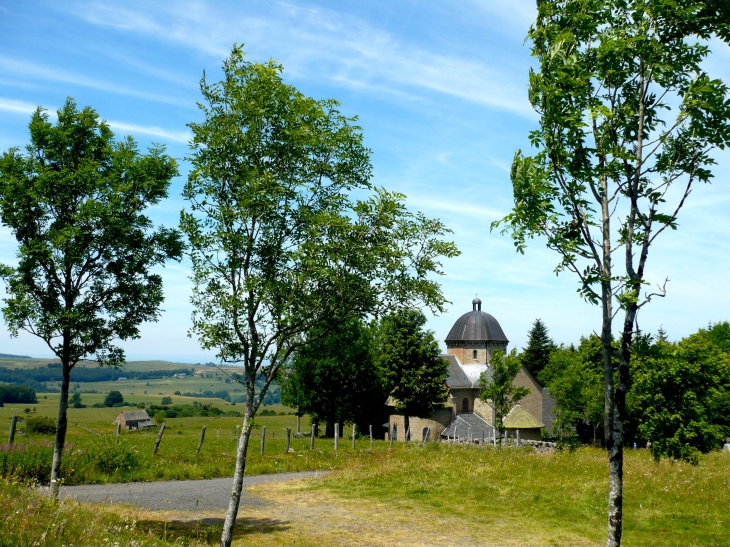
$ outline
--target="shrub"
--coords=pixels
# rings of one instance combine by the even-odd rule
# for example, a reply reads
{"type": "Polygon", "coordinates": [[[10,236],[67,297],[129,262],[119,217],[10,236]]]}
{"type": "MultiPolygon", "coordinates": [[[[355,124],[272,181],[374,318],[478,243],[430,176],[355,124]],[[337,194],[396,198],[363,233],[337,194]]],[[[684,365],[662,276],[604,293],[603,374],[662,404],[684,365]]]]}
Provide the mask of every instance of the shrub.
{"type": "Polygon", "coordinates": [[[171,405],[172,403],[172,399],[170,396],[166,396],[162,398],[161,405],[171,405]]]}
{"type": "Polygon", "coordinates": [[[45,434],[52,434],[56,432],[56,423],[52,418],[44,416],[30,416],[25,419],[25,430],[30,433],[45,434]]]}
{"type": "Polygon", "coordinates": [[[159,425],[161,425],[165,420],[168,416],[167,417],[167,412],[163,410],[164,411],[159,411],[155,413],[153,418],[155,422],[159,425]]]}
{"type": "Polygon", "coordinates": [[[174,395],[179,395],[177,396],[181,395],[181,392],[180,391],[176,391],[175,390],[174,395]]]}
{"type": "Polygon", "coordinates": [[[112,407],[117,405],[123,403],[123,396],[119,391],[113,390],[106,395],[104,402],[105,407],[112,407]]]}
{"type": "Polygon", "coordinates": [[[114,474],[132,470],[138,465],[139,459],[135,450],[129,446],[124,438],[111,435],[102,435],[95,438],[92,442],[87,452],[88,463],[99,472],[107,474],[114,474]]]}

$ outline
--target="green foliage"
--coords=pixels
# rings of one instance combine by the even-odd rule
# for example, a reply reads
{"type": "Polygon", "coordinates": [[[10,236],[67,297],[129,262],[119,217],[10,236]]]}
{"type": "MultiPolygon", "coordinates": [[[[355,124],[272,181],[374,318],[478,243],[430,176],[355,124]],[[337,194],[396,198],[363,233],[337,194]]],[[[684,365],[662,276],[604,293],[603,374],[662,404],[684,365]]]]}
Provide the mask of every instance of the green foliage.
{"type": "Polygon", "coordinates": [[[724,352],[730,355],[730,322],[726,321],[708,325],[707,329],[701,329],[700,333],[704,335],[714,344],[724,352]]]}
{"type": "Polygon", "coordinates": [[[534,375],[538,378],[541,371],[546,367],[550,360],[550,355],[554,347],[554,342],[549,336],[547,326],[538,318],[534,322],[532,327],[528,333],[528,344],[520,356],[521,363],[534,375]]]}
{"type": "Polygon", "coordinates": [[[730,357],[715,345],[701,332],[674,344],[658,342],[651,353],[636,360],[634,388],[640,420],[639,431],[642,436],[652,442],[651,451],[656,460],[665,457],[687,461],[696,465],[700,455],[720,446],[722,439],[730,433],[730,357]]]}
{"type": "Polygon", "coordinates": [[[156,319],[162,298],[162,282],[159,273],[150,273],[151,268],[181,255],[181,244],[175,231],[161,229],[153,232],[150,220],[141,213],[166,197],[171,178],[177,175],[177,164],[159,147],[152,147],[144,156],[130,137],[116,143],[110,129],[91,108],[78,110],[73,100],[69,99],[59,111],[57,125],[52,125],[46,112],[39,108],[30,119],[31,142],[25,155],[14,147],[0,157],[0,216],[4,225],[11,229],[19,244],[17,268],[2,266],[2,273],[7,289],[3,314],[11,334],[27,330],[43,339],[68,368],[88,355],[94,355],[101,364],[118,365],[123,361],[123,351],[111,342],[116,338],[127,339],[137,337],[139,323],[156,319]]]}
{"type": "Polygon", "coordinates": [[[595,441],[597,430],[603,425],[604,411],[604,382],[602,366],[602,345],[598,336],[592,335],[590,337],[582,339],[578,349],[561,347],[553,349],[547,367],[541,372],[541,379],[548,388],[548,392],[556,400],[555,417],[553,432],[562,443],[579,436],[583,425],[589,425],[595,441]]]}
{"type": "Polygon", "coordinates": [[[166,411],[162,410],[161,410],[154,413],[153,419],[157,425],[163,425],[161,424],[166,421],[167,415],[166,411]]]}
{"type": "Polygon", "coordinates": [[[516,403],[530,393],[529,388],[513,386],[513,382],[522,365],[514,349],[507,355],[498,350],[493,353],[490,362],[490,367],[480,378],[480,396],[483,401],[488,401],[492,406],[494,414],[494,423],[497,430],[502,434],[505,430],[503,423],[504,418],[516,403]],[[491,372],[491,377],[487,376],[487,372],[491,372]]]}
{"type": "Polygon", "coordinates": [[[53,434],[56,430],[56,423],[52,418],[44,416],[27,416],[25,419],[25,429],[28,433],[43,434],[53,434]]]}
{"type": "Polygon", "coordinates": [[[81,393],[74,393],[71,397],[69,402],[73,408],[84,408],[87,406],[86,405],[82,403],[81,397],[81,393]]]}
{"type": "Polygon", "coordinates": [[[335,100],[315,101],[281,80],[282,66],[272,61],[262,64],[245,61],[243,50],[235,46],[223,67],[223,79],[215,85],[201,80],[203,122],[190,124],[193,134],[190,172],[183,194],[189,205],[181,215],[181,227],[187,237],[193,272],[193,331],[205,349],[215,349],[223,362],[244,363],[249,410],[255,411],[266,395],[267,387],[313,328],[403,302],[418,302],[441,310],[445,299],[430,273],[440,273],[439,257],[458,254],[454,245],[440,240],[447,231],[441,223],[407,211],[401,195],[378,190],[368,199],[355,202],[349,196],[354,190],[369,196],[371,165],[356,119],[342,116],[335,100]],[[254,401],[254,382],[263,372],[266,383],[254,401]]]}
{"type": "Polygon", "coordinates": [[[283,403],[311,416],[316,420],[322,419],[327,422],[328,435],[333,433],[333,424],[351,422],[366,424],[376,422],[372,419],[382,414],[386,397],[378,372],[374,365],[372,332],[361,320],[354,318],[325,328],[314,329],[309,335],[314,340],[296,352],[289,368],[283,388],[283,403]]]}
{"type": "Polygon", "coordinates": [[[104,400],[104,405],[107,407],[111,407],[119,405],[124,402],[123,396],[120,392],[116,390],[111,390],[106,396],[104,400]]]}
{"type": "Polygon", "coordinates": [[[432,331],[425,330],[426,318],[419,310],[405,308],[385,316],[378,327],[376,338],[376,363],[385,393],[391,396],[396,411],[404,414],[406,420],[411,416],[426,418],[436,409],[441,407],[447,401],[448,393],[445,382],[448,376],[448,362],[440,356],[440,349],[432,331]]]}
{"type": "Polygon", "coordinates": [[[0,403],[29,403],[33,404],[38,402],[37,399],[35,390],[30,387],[22,385],[18,386],[10,385],[0,385],[0,403]]]}
{"type": "Polygon", "coordinates": [[[172,398],[169,396],[164,396],[161,401],[161,405],[172,405],[172,398]]]}
{"type": "MultiPolygon", "coordinates": [[[[45,440],[41,441],[20,442],[16,439],[13,445],[0,446],[0,477],[19,479],[25,481],[33,481],[48,482],[50,475],[53,447],[51,443],[45,440]]],[[[55,432],[55,423],[51,432],[55,432]]]]}
{"type": "MultiPolygon", "coordinates": [[[[137,467],[139,460],[137,452],[128,443],[124,437],[118,437],[110,434],[97,436],[91,443],[85,456],[87,463],[91,465],[96,471],[109,475],[113,475],[132,470],[137,467]]],[[[77,463],[83,465],[83,459],[77,463]]]]}

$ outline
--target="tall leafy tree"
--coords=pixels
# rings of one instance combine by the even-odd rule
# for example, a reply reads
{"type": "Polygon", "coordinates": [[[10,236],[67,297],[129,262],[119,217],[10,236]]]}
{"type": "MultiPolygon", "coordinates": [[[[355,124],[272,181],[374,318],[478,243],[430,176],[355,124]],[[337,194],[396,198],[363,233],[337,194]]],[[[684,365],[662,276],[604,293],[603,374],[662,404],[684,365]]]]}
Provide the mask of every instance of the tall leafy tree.
{"type": "Polygon", "coordinates": [[[668,228],[676,230],[679,213],[694,185],[712,180],[712,148],[724,148],[730,140],[730,103],[727,86],[707,73],[704,62],[709,53],[708,42],[716,37],[730,43],[730,3],[720,0],[538,0],[538,16],[528,35],[539,67],[529,74],[529,99],[540,116],[540,128],[530,134],[531,143],[538,149],[534,157],[516,153],[511,171],[515,208],[502,222],[512,235],[519,251],[523,252],[528,238],[542,236],[561,257],[556,271],[569,270],[578,276],[580,296],[601,307],[605,394],[605,439],[609,460],[609,490],[607,547],[620,546],[622,531],[624,421],[626,417],[626,396],[630,383],[630,363],[638,310],[656,296],[664,296],[666,283],[653,293],[641,292],[648,283],[646,267],[651,246],[668,228]],[[611,342],[615,313],[623,312],[620,324],[620,358],[614,366],[611,342]]]}
{"type": "Polygon", "coordinates": [[[730,354],[730,323],[726,321],[708,325],[708,329],[701,329],[700,333],[706,336],[710,341],[727,354],[730,354]]]}
{"type": "Polygon", "coordinates": [[[410,416],[426,418],[435,410],[443,405],[448,399],[448,391],[445,383],[448,376],[448,362],[440,356],[439,346],[432,331],[425,330],[426,318],[421,311],[410,308],[403,308],[384,317],[379,326],[376,341],[376,361],[385,391],[392,398],[396,411],[403,413],[405,432],[410,432],[410,416]]]}
{"type": "Polygon", "coordinates": [[[15,267],[3,266],[0,272],[6,285],[3,314],[12,336],[23,330],[41,338],[61,361],[63,375],[51,477],[52,492],[57,495],[62,452],[66,434],[70,372],[81,359],[95,358],[100,365],[119,366],[124,362],[124,352],[113,341],[138,338],[141,322],[157,320],[163,297],[161,276],[151,270],[168,260],[180,258],[182,246],[177,231],[161,228],[155,230],[144,210],[166,198],[171,178],[177,175],[177,163],[157,145],[143,155],[130,137],[117,141],[106,123],[89,107],[79,110],[73,100],[69,99],[58,112],[57,124],[52,124],[47,113],[39,108],[32,116],[30,124],[30,142],[24,155],[17,147],[5,152],[0,159],[0,217],[4,225],[10,228],[18,243],[18,262],[15,267]]]}
{"type": "Polygon", "coordinates": [[[220,545],[229,546],[238,509],[252,421],[271,384],[295,352],[313,340],[313,330],[413,302],[441,311],[445,300],[431,274],[440,273],[440,259],[458,254],[454,245],[441,239],[447,231],[440,222],[407,212],[401,195],[370,188],[371,164],[355,119],[341,115],[336,100],[313,100],[281,80],[282,66],[272,61],[261,64],[246,61],[242,49],[236,45],[223,66],[223,80],[210,85],[204,77],[201,82],[203,121],[190,124],[193,134],[190,172],[183,194],[189,206],[181,215],[181,226],[188,240],[192,270],[194,314],[191,331],[205,349],[213,349],[222,362],[242,364],[244,373],[239,379],[246,389],[246,410],[237,452],[235,476],[220,545]],[[363,199],[356,202],[350,195],[356,190],[363,199]],[[257,378],[263,381],[255,392],[257,378]]]}
{"type": "Polygon", "coordinates": [[[540,318],[534,321],[533,325],[528,333],[528,343],[520,356],[522,364],[525,367],[536,376],[546,367],[550,360],[550,355],[555,345],[553,341],[549,336],[547,328],[540,318]]]}
{"type": "Polygon", "coordinates": [[[589,338],[582,338],[578,349],[561,347],[555,348],[551,354],[549,363],[541,373],[540,379],[547,387],[550,394],[556,401],[554,430],[557,436],[563,439],[572,437],[577,434],[582,437],[581,432],[589,425],[595,445],[596,434],[603,421],[603,383],[601,349],[601,340],[593,334],[589,338]]]}
{"type": "Polygon", "coordinates": [[[694,464],[698,463],[700,453],[706,453],[719,446],[723,438],[730,433],[730,357],[713,343],[701,332],[674,344],[659,341],[650,353],[639,357],[635,366],[633,391],[636,401],[640,435],[651,442],[651,453],[657,461],[663,457],[684,460],[694,464]]]}
{"type": "Polygon", "coordinates": [[[324,419],[327,425],[327,435],[334,435],[334,423],[375,423],[367,418],[381,415],[385,401],[384,391],[374,363],[372,330],[359,318],[353,318],[331,326],[314,328],[308,335],[313,340],[294,354],[291,365],[286,372],[286,379],[283,386],[282,402],[289,406],[296,407],[300,413],[308,414],[316,420],[324,419]]]}
{"type": "Polygon", "coordinates": [[[507,356],[501,351],[495,351],[490,361],[491,378],[485,371],[480,378],[480,396],[483,401],[487,401],[492,406],[493,424],[501,436],[505,431],[503,420],[519,400],[531,393],[529,388],[515,386],[513,382],[522,367],[521,361],[514,349],[507,356]]]}

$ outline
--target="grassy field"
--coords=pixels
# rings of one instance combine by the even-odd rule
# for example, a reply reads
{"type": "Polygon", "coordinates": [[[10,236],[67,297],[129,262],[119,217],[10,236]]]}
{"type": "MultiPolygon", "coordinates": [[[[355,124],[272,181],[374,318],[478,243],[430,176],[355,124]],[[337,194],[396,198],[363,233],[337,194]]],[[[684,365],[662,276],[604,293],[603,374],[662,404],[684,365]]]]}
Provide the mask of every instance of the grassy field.
{"type": "MultiPolygon", "coordinates": [[[[162,360],[152,360],[150,361],[129,361],[125,363],[123,370],[136,371],[159,370],[171,370],[193,366],[189,364],[183,364],[162,360]]],[[[12,368],[29,368],[44,367],[49,363],[60,363],[60,360],[56,358],[16,358],[0,357],[0,367],[12,368]]],[[[92,368],[98,366],[97,362],[93,361],[81,361],[76,366],[82,368],[92,368]]]]}
{"type": "MultiPolygon", "coordinates": [[[[605,544],[606,458],[602,451],[586,448],[575,451],[540,454],[527,450],[431,445],[426,447],[397,445],[391,450],[383,449],[348,460],[335,472],[320,479],[254,486],[248,490],[263,503],[241,508],[234,544],[240,547],[294,545],[301,547],[386,546],[424,547],[433,545],[486,546],[599,546],[605,544]]],[[[624,545],[635,547],[662,546],[718,547],[730,545],[730,456],[717,452],[709,455],[697,466],[668,462],[654,463],[645,450],[627,452],[626,467],[624,545]]],[[[62,546],[62,526],[70,533],[78,521],[85,522],[74,545],[113,544],[114,540],[123,545],[215,545],[219,540],[223,511],[193,514],[144,511],[107,505],[102,512],[67,502],[55,507],[17,485],[0,481],[0,512],[11,517],[0,521],[0,535],[7,545],[31,545],[45,532],[45,545],[62,546]]]]}
{"type": "MultiPolygon", "coordinates": [[[[69,445],[62,468],[62,476],[67,484],[168,480],[200,479],[233,476],[237,438],[236,426],[241,426],[242,418],[220,417],[167,418],[165,432],[157,455],[152,454],[158,432],[157,428],[144,431],[122,431],[119,443],[109,437],[117,429],[113,422],[121,408],[72,408],[68,410],[69,424],[67,441],[69,445]],[[195,455],[203,425],[207,430],[201,454],[195,455]],[[122,457],[125,446],[131,454],[130,464],[122,457]],[[106,460],[100,463],[96,455],[104,452],[106,460]],[[110,468],[121,461],[119,467],[111,473],[110,468]]],[[[341,440],[339,450],[334,452],[332,439],[317,439],[314,452],[309,450],[309,438],[292,438],[291,446],[295,453],[285,453],[287,426],[296,432],[296,416],[287,413],[292,410],[277,404],[264,409],[286,415],[257,416],[245,472],[250,475],[310,470],[336,469],[362,458],[369,448],[368,439],[358,440],[356,449],[352,451],[349,439],[341,440]],[[264,425],[266,428],[265,455],[261,455],[259,450],[264,425]]],[[[24,409],[31,408],[30,415],[57,416],[58,394],[49,394],[36,405],[8,405],[0,410],[1,435],[7,436],[11,415],[26,416],[24,409]]],[[[16,437],[16,445],[51,443],[54,435],[21,434],[16,437]]],[[[225,410],[243,409],[242,405],[233,406],[220,400],[198,399],[202,402],[209,402],[225,410]]],[[[50,472],[50,447],[46,446],[47,462],[41,474],[44,480],[50,472]]],[[[191,403],[197,399],[173,396],[173,403],[191,403]]],[[[305,416],[302,420],[302,431],[309,431],[309,421],[305,416]]],[[[377,440],[375,450],[385,450],[387,443],[377,440]]],[[[88,403],[104,396],[91,394],[88,403]]],[[[22,432],[25,425],[21,422],[18,429],[22,432]]]]}

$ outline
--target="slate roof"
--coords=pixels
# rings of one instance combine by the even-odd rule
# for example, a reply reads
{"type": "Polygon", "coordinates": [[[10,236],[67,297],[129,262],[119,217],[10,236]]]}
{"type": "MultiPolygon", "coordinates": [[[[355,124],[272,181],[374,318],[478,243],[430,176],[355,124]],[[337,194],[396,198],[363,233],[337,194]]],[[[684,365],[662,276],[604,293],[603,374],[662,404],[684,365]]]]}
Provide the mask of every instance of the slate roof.
{"type": "Polygon", "coordinates": [[[478,415],[470,412],[465,414],[458,414],[454,420],[441,432],[441,436],[454,438],[457,434],[461,438],[465,438],[471,435],[474,438],[481,438],[483,430],[485,436],[488,437],[492,434],[494,428],[478,415]]]}
{"type": "Polygon", "coordinates": [[[518,404],[514,406],[503,420],[504,427],[508,429],[537,429],[545,427],[545,425],[532,415],[521,407],[522,406],[518,404]]]}
{"type": "Polygon", "coordinates": [[[123,412],[120,413],[123,417],[125,421],[139,421],[150,420],[148,413],[144,410],[137,411],[133,411],[123,412]]]}
{"type": "Polygon", "coordinates": [[[483,367],[486,372],[488,379],[491,379],[492,369],[484,365],[468,365],[470,368],[469,372],[474,372],[471,378],[459,364],[455,356],[447,354],[442,354],[441,357],[449,362],[448,371],[448,376],[446,382],[447,386],[451,389],[456,388],[477,388],[480,386],[479,377],[475,372],[482,372],[476,368],[483,367]]]}
{"type": "Polygon", "coordinates": [[[447,346],[460,342],[494,342],[507,343],[509,342],[497,320],[492,315],[476,309],[461,316],[454,324],[445,340],[447,346]]]}

